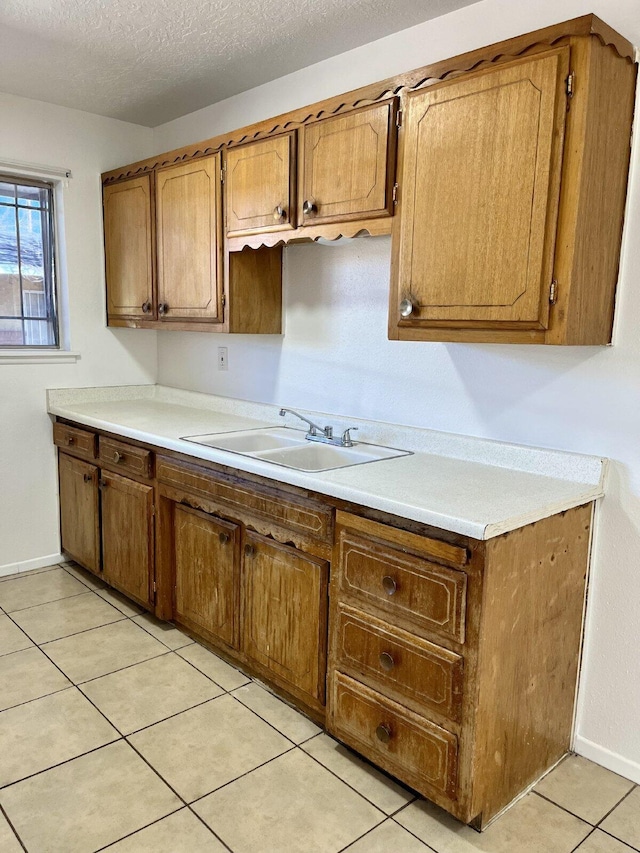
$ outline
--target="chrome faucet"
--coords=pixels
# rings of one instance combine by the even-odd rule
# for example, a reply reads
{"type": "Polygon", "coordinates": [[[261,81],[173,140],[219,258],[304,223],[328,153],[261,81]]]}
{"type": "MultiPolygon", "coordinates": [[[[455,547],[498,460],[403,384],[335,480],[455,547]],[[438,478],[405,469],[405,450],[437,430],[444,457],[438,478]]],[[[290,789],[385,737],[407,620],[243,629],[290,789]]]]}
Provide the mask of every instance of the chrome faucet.
{"type": "Polygon", "coordinates": [[[309,429],[305,437],[307,440],[325,443],[343,447],[352,447],[354,443],[351,438],[350,433],[358,429],[357,427],[352,427],[345,430],[340,438],[333,437],[333,427],[328,425],[323,428],[294,410],[286,408],[281,408],[279,413],[282,418],[288,413],[292,414],[307,424],[309,429]]]}

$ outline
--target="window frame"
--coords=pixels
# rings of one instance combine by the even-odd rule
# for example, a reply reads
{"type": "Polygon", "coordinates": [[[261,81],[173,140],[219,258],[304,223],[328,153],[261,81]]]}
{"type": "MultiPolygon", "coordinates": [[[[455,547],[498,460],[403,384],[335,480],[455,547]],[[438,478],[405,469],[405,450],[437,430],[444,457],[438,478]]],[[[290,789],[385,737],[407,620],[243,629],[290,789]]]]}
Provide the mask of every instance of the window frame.
{"type": "Polygon", "coordinates": [[[59,236],[56,204],[57,182],[43,177],[30,176],[3,170],[0,164],[0,182],[8,183],[16,186],[30,186],[47,191],[48,203],[46,207],[34,208],[28,205],[20,206],[17,190],[14,205],[2,203],[2,206],[15,207],[15,214],[21,313],[19,317],[0,315],[0,319],[18,320],[22,322],[23,342],[26,335],[25,320],[34,319],[49,322],[53,335],[54,343],[38,344],[32,342],[16,344],[0,344],[0,357],[13,356],[21,360],[20,355],[29,357],[32,362],[35,356],[60,355],[63,351],[61,345],[62,334],[59,310],[59,287],[58,240],[59,236]],[[24,315],[24,288],[20,248],[21,243],[19,213],[19,209],[38,210],[46,224],[42,229],[43,273],[43,288],[46,316],[33,318],[24,315]]]}

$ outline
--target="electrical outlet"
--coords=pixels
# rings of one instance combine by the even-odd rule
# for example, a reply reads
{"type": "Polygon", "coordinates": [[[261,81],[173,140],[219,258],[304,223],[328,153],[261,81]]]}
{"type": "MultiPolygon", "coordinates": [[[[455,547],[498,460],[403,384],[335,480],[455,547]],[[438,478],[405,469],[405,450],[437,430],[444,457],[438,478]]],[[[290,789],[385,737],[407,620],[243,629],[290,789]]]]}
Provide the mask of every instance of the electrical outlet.
{"type": "Polygon", "coordinates": [[[218,349],[218,370],[228,370],[228,347],[219,346],[218,349]]]}

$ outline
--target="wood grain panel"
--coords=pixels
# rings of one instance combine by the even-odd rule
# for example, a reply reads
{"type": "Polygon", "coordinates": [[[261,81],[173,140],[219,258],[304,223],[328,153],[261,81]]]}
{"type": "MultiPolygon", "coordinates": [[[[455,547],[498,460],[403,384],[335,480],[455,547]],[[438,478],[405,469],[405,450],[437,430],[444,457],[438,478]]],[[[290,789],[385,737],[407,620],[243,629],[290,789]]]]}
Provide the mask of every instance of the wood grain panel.
{"type": "Polygon", "coordinates": [[[340,591],[382,611],[389,620],[400,620],[460,643],[464,643],[467,577],[464,573],[428,562],[400,552],[379,542],[370,541],[344,530],[340,530],[337,553],[338,565],[333,568],[339,572],[340,591]]]}
{"type": "Polygon", "coordinates": [[[406,95],[403,166],[401,182],[402,219],[394,237],[398,254],[395,308],[399,325],[410,327],[428,321],[467,322],[479,325],[509,323],[532,329],[547,327],[566,106],[564,83],[569,67],[569,48],[560,49],[493,68],[406,95]],[[398,316],[399,301],[407,297],[414,303],[414,312],[407,320],[398,316]]]}
{"type": "Polygon", "coordinates": [[[345,115],[329,118],[303,126],[300,131],[301,159],[301,172],[299,205],[302,225],[314,225],[318,223],[390,215],[392,211],[391,187],[394,175],[395,155],[395,102],[391,101],[352,111],[345,115]],[[311,212],[304,212],[304,201],[312,202],[316,208],[311,212]]]}
{"type": "Polygon", "coordinates": [[[295,199],[295,158],[294,154],[295,134],[275,136],[247,145],[228,149],[225,153],[225,229],[228,236],[256,233],[263,231],[285,231],[294,229],[296,222],[295,199]]]}
{"type": "Polygon", "coordinates": [[[100,482],[103,549],[103,569],[105,580],[135,600],[148,607],[153,604],[153,563],[154,541],[153,504],[153,487],[102,470],[100,482]]]}
{"type": "Polygon", "coordinates": [[[457,788],[457,739],[455,735],[337,671],[332,677],[329,722],[331,732],[393,775],[400,777],[417,790],[428,795],[433,789],[455,799],[457,788]],[[380,734],[388,736],[388,740],[380,740],[380,734]]]}
{"type": "Polygon", "coordinates": [[[104,235],[107,294],[107,312],[109,316],[146,318],[153,315],[153,257],[151,191],[151,180],[148,174],[108,186],[103,188],[104,235]],[[142,307],[148,304],[148,312],[142,307]]]}
{"type": "Polygon", "coordinates": [[[163,322],[178,320],[199,320],[222,321],[220,253],[220,154],[160,170],[156,174],[157,248],[159,313],[163,322]],[[167,306],[163,313],[162,306],[167,306]]]}
{"type": "Polygon", "coordinates": [[[127,443],[100,436],[99,443],[99,459],[102,464],[119,469],[124,472],[146,478],[150,478],[152,471],[152,454],[149,450],[131,445],[127,443]]]}
{"type": "Polygon", "coordinates": [[[175,595],[174,618],[191,628],[203,632],[206,637],[213,637],[231,646],[237,645],[238,588],[240,533],[238,526],[187,508],[177,505],[174,513],[175,595]]]}
{"type": "Polygon", "coordinates": [[[54,444],[72,455],[88,460],[93,460],[96,456],[96,434],[90,431],[58,422],[55,422],[53,428],[54,444]]]}
{"type": "Polygon", "coordinates": [[[278,675],[282,679],[320,702],[324,702],[327,639],[328,563],[250,532],[246,532],[243,559],[242,582],[243,618],[243,650],[247,656],[278,675]]]}
{"type": "Polygon", "coordinates": [[[71,556],[84,567],[95,573],[99,573],[101,568],[100,551],[100,534],[98,472],[97,467],[63,453],[59,453],[59,484],[61,540],[62,550],[71,556]]]}
{"type": "Polygon", "coordinates": [[[171,485],[181,486],[216,498],[231,506],[242,508],[243,512],[269,519],[324,541],[330,540],[333,532],[333,511],[331,507],[305,500],[296,500],[290,495],[240,480],[232,481],[214,473],[189,465],[177,463],[159,456],[156,463],[158,480],[171,485]]]}
{"type": "Polygon", "coordinates": [[[408,699],[416,703],[413,708],[424,714],[427,707],[458,723],[461,717],[464,663],[461,656],[344,604],[340,603],[336,611],[335,640],[335,666],[370,681],[373,687],[395,701],[404,702],[408,699]]]}

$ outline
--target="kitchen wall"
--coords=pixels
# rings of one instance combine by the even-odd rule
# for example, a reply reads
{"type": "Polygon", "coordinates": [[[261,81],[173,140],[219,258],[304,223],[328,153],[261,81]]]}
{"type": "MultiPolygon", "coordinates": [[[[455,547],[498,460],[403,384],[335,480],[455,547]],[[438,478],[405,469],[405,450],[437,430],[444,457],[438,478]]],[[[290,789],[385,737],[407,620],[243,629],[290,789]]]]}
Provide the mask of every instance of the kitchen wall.
{"type": "MultiPolygon", "coordinates": [[[[589,599],[587,639],[579,702],[577,750],[640,782],[640,469],[640,201],[640,144],[635,143],[614,342],[612,348],[567,348],[390,342],[385,338],[390,251],[389,238],[368,238],[335,244],[291,247],[285,251],[285,337],[241,337],[226,339],[214,334],[162,333],[158,338],[159,382],[183,388],[523,443],[605,455],[613,459],[607,495],[599,510],[589,599]],[[229,348],[229,372],[216,370],[216,347],[222,343],[229,348]]],[[[485,1],[347,53],[157,128],[153,146],[160,151],[190,143],[426,63],[592,11],[637,44],[640,40],[640,8],[636,0],[533,0],[526,4],[503,0],[485,1]]]]}
{"type": "Polygon", "coordinates": [[[11,364],[0,356],[0,574],[48,564],[59,552],[56,459],[52,443],[51,422],[46,412],[45,389],[52,387],[85,386],[155,382],[157,363],[156,332],[107,329],[105,323],[100,172],[152,154],[153,131],[146,128],[22,98],[0,94],[0,172],[4,160],[70,168],[73,176],[62,190],[64,231],[61,242],[63,269],[61,295],[71,348],[81,355],[75,363],[11,364]]]}

